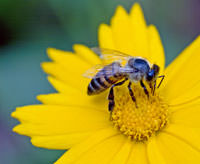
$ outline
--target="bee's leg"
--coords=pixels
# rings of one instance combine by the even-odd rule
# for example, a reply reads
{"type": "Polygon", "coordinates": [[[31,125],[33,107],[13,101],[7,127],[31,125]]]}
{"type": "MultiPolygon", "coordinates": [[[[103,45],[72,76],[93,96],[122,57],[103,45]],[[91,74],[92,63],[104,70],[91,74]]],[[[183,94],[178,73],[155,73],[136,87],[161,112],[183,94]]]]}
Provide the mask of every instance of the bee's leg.
{"type": "Polygon", "coordinates": [[[148,98],[149,98],[149,93],[147,89],[142,80],[141,79],[140,84],[144,90],[144,91],[148,98]]]}
{"type": "Polygon", "coordinates": [[[128,85],[129,93],[133,101],[133,103],[134,101],[137,109],[137,106],[136,99],[132,90],[131,85],[132,83],[130,81],[128,85]]]}
{"type": "Polygon", "coordinates": [[[154,95],[156,87],[156,81],[155,81],[153,90],[152,94],[154,95]]]}
{"type": "Polygon", "coordinates": [[[162,75],[157,78],[162,78],[158,86],[156,87],[159,88],[163,81],[165,77],[165,75],[162,75]]]}
{"type": "Polygon", "coordinates": [[[113,109],[115,104],[114,100],[114,96],[113,87],[110,88],[112,89],[110,89],[108,98],[109,102],[108,108],[109,112],[112,112],[113,109]]]}
{"type": "Polygon", "coordinates": [[[127,79],[126,79],[122,81],[113,85],[112,86],[110,89],[108,97],[109,103],[109,104],[108,108],[110,112],[112,112],[115,104],[114,97],[114,92],[113,88],[116,86],[119,86],[123,84],[127,79]]]}

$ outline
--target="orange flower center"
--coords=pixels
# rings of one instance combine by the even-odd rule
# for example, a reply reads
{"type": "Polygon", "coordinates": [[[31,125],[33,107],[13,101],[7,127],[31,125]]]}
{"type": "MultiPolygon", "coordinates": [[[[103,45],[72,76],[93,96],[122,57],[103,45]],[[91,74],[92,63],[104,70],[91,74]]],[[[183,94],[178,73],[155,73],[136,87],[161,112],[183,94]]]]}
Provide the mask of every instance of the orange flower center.
{"type": "Polygon", "coordinates": [[[136,98],[137,108],[135,102],[133,102],[129,93],[128,88],[124,88],[125,85],[121,87],[116,87],[114,91],[115,93],[115,106],[112,113],[111,114],[111,119],[115,127],[117,127],[122,133],[130,138],[130,139],[138,141],[148,140],[149,138],[150,137],[160,130],[167,124],[168,120],[168,107],[167,105],[159,95],[158,93],[153,94],[155,95],[150,94],[148,98],[144,91],[142,87],[138,85],[133,85],[132,89],[136,98]]]}

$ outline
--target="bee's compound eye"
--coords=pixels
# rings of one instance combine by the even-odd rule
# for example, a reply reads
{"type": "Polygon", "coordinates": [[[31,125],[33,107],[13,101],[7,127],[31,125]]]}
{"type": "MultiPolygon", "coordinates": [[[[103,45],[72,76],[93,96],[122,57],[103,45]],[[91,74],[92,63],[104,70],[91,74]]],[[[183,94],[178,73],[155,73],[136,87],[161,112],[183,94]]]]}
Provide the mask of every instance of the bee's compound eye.
{"type": "Polygon", "coordinates": [[[160,69],[158,65],[155,64],[154,63],[152,68],[155,72],[155,74],[158,74],[160,69]]]}
{"type": "Polygon", "coordinates": [[[151,71],[147,73],[147,79],[146,77],[147,81],[151,81],[153,78],[155,74],[155,72],[156,71],[152,70],[151,71]]]}

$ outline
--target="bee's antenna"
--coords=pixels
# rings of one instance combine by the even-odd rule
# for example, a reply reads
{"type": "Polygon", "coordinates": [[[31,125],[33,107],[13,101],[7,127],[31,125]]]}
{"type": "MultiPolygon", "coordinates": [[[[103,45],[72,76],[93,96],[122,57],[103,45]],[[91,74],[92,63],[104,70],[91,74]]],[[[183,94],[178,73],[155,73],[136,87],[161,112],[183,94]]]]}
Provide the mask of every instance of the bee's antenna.
{"type": "Polygon", "coordinates": [[[156,87],[159,88],[164,79],[165,75],[160,75],[162,76],[158,76],[158,78],[162,78],[158,86],[156,87]]]}

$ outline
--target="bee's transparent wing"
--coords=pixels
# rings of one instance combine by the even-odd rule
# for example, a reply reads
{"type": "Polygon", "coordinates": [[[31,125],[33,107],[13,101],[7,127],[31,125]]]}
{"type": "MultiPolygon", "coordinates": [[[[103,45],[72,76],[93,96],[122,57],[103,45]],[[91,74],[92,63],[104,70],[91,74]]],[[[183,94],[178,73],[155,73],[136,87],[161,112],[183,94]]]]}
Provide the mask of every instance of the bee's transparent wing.
{"type": "Polygon", "coordinates": [[[101,48],[97,47],[94,47],[90,49],[101,57],[100,58],[103,60],[103,63],[107,63],[108,64],[116,61],[120,62],[123,66],[130,58],[134,58],[130,55],[126,54],[119,51],[108,49],[101,48]]]}
{"type": "MultiPolygon", "coordinates": [[[[93,78],[95,75],[96,77],[99,76],[100,77],[104,75],[100,74],[97,75],[98,72],[103,69],[106,65],[107,64],[99,64],[97,65],[96,65],[87,70],[83,75],[84,77],[89,78],[93,78]]],[[[112,75],[112,71],[106,70],[106,73],[111,76],[112,75]]]]}
{"type": "MultiPolygon", "coordinates": [[[[103,72],[99,72],[106,66],[109,66],[105,64],[98,64],[100,65],[96,65],[87,70],[83,75],[84,77],[89,78],[95,78],[93,77],[99,78],[106,75],[108,77],[109,77],[113,76],[113,72],[112,69],[104,69],[104,71],[103,72]]],[[[121,67],[120,69],[120,73],[133,73],[134,71],[133,69],[124,67],[121,67]]]]}

